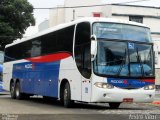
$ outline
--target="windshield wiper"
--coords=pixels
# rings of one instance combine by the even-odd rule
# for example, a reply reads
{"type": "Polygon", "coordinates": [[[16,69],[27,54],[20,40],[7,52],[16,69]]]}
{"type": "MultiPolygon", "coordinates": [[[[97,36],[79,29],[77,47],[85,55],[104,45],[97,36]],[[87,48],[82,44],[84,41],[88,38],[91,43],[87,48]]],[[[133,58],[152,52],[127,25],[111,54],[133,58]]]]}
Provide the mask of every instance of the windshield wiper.
{"type": "Polygon", "coordinates": [[[125,54],[124,52],[123,60],[121,64],[119,70],[118,68],[117,76],[119,76],[120,72],[121,74],[122,68],[123,68],[126,61],[127,56],[127,52],[125,48],[125,54]]]}
{"type": "Polygon", "coordinates": [[[144,76],[144,70],[142,62],[141,57],[139,54],[138,47],[137,49],[137,62],[140,63],[142,76],[144,76]]]}
{"type": "Polygon", "coordinates": [[[151,56],[152,52],[151,54],[152,50],[150,47],[149,53],[147,57],[148,58],[144,60],[147,61],[148,61],[151,56]]]}

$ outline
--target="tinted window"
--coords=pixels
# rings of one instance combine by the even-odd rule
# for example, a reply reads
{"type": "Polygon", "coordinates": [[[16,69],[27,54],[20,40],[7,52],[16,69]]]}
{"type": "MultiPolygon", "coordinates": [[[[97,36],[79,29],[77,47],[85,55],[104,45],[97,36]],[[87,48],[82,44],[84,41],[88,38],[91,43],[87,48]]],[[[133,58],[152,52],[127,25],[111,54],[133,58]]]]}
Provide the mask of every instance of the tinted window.
{"type": "Polygon", "coordinates": [[[53,53],[57,51],[57,34],[56,33],[58,32],[55,32],[48,34],[42,37],[42,54],[49,54],[53,53]]]}
{"type": "Polygon", "coordinates": [[[66,28],[58,31],[58,40],[57,41],[58,51],[66,51],[72,53],[73,46],[72,48],[73,44],[73,40],[74,30],[74,26],[72,26],[67,28],[66,28]]]}
{"type": "MultiPolygon", "coordinates": [[[[29,49],[31,54],[30,54],[31,55],[27,57],[34,57],[42,55],[41,54],[42,43],[41,42],[41,37],[37,38],[36,37],[33,41],[29,41],[32,43],[31,44],[30,46],[32,47],[28,47],[31,49],[29,49]]],[[[28,50],[25,51],[26,53],[27,51],[28,50]]],[[[29,50],[28,52],[29,54],[29,50]]]]}
{"type": "Polygon", "coordinates": [[[25,42],[24,42],[20,44],[14,45],[16,46],[8,47],[5,51],[5,62],[17,60],[24,58],[26,58],[30,57],[31,53],[31,42],[29,41],[25,42]]]}
{"type": "Polygon", "coordinates": [[[25,58],[35,57],[37,56],[50,54],[58,52],[63,52],[61,51],[70,52],[72,54],[73,39],[74,31],[74,25],[69,27],[44,35],[40,37],[35,38],[31,40],[9,47],[5,49],[5,62],[17,60],[25,58]]]}
{"type": "Polygon", "coordinates": [[[75,53],[75,58],[77,66],[80,72],[84,77],[89,78],[90,78],[91,72],[91,62],[90,47],[90,24],[86,22],[78,24],[76,29],[75,44],[75,49],[74,47],[75,53]]]}
{"type": "Polygon", "coordinates": [[[48,54],[65,51],[68,52],[70,52],[72,54],[73,39],[74,31],[74,26],[69,26],[71,27],[68,27],[64,29],[59,30],[55,32],[50,33],[44,36],[42,36],[42,53],[43,55],[48,54]]]}
{"type": "Polygon", "coordinates": [[[129,16],[129,21],[135,21],[133,22],[143,23],[143,17],[141,16],[129,16]]]}

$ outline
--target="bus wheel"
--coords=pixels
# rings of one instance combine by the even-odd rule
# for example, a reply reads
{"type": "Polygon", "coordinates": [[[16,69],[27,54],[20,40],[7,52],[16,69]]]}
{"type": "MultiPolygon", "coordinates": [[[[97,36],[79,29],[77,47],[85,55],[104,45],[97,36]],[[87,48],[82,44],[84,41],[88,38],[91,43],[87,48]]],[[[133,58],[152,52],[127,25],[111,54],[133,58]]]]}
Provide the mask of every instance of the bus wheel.
{"type": "Polygon", "coordinates": [[[63,99],[64,107],[68,108],[72,107],[73,103],[74,103],[71,99],[71,97],[70,86],[68,82],[65,84],[63,96],[63,99]]]}
{"type": "Polygon", "coordinates": [[[13,80],[10,84],[10,90],[11,98],[14,99],[16,98],[15,87],[13,80]]]}
{"type": "Polygon", "coordinates": [[[20,82],[16,82],[15,92],[16,96],[17,97],[15,98],[20,100],[28,97],[30,97],[26,95],[22,93],[21,94],[20,82]]]}
{"type": "Polygon", "coordinates": [[[112,102],[114,103],[109,103],[109,105],[111,109],[115,109],[119,108],[119,107],[121,103],[117,102],[112,102]]]}

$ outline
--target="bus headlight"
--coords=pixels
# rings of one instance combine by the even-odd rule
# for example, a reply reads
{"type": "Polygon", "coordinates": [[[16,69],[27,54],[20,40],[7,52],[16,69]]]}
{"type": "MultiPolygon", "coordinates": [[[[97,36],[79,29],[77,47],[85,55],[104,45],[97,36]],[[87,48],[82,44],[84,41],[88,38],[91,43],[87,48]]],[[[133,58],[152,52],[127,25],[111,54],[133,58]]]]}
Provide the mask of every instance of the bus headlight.
{"type": "Polygon", "coordinates": [[[154,90],[155,89],[155,85],[151,84],[153,85],[148,85],[144,87],[144,90],[154,90]]]}
{"type": "Polygon", "coordinates": [[[106,89],[110,89],[114,88],[114,86],[110,84],[101,82],[96,82],[94,85],[97,87],[106,89]]]}

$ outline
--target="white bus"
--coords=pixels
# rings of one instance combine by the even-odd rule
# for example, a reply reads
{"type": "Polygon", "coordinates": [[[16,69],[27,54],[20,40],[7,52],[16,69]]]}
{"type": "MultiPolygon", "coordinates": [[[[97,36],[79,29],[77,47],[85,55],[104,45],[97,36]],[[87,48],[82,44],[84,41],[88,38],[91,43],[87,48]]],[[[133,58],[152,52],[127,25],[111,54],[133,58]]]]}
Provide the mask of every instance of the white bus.
{"type": "Polygon", "coordinates": [[[62,101],[65,107],[71,107],[75,101],[91,103],[109,103],[111,108],[118,108],[121,103],[126,102],[152,102],[154,98],[155,88],[155,76],[153,52],[153,46],[150,35],[150,29],[144,25],[139,23],[117,20],[109,18],[85,18],[65,24],[59,25],[44,32],[24,40],[15,42],[6,46],[5,51],[4,73],[3,77],[4,81],[4,86],[6,90],[10,90],[11,96],[14,99],[23,99],[33,95],[40,95],[45,97],[43,98],[51,97],[56,98],[62,101]]]}

